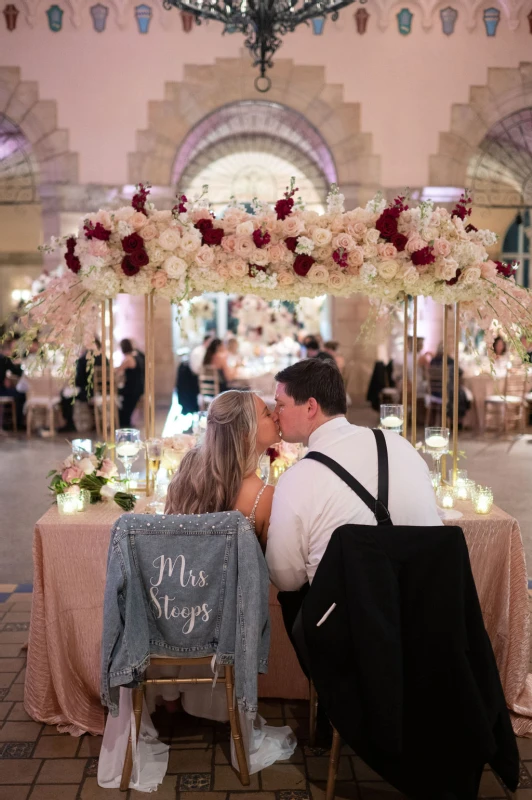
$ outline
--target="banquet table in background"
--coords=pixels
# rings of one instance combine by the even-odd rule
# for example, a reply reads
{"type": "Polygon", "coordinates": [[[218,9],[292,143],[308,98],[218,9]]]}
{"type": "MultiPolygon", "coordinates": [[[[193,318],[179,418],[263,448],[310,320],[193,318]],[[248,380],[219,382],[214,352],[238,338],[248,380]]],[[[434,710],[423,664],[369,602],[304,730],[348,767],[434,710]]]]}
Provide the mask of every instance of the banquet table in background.
{"type": "MultiPolygon", "coordinates": [[[[102,504],[74,517],[60,517],[54,505],[36,524],[33,549],[34,567],[34,594],[30,631],[24,705],[29,716],[77,736],[85,732],[101,734],[104,728],[104,710],[100,703],[100,645],[107,555],[111,526],[121,511],[113,504],[102,504]]],[[[488,517],[477,516],[463,504],[464,517],[458,523],[464,530],[486,627],[492,642],[515,732],[532,737],[532,674],[528,674],[530,636],[526,563],[518,522],[496,507],[488,517]]],[[[272,628],[269,673],[259,679],[259,696],[298,699],[308,698],[308,684],[298,664],[285,631],[275,589],[270,587],[270,611],[272,628]]]]}

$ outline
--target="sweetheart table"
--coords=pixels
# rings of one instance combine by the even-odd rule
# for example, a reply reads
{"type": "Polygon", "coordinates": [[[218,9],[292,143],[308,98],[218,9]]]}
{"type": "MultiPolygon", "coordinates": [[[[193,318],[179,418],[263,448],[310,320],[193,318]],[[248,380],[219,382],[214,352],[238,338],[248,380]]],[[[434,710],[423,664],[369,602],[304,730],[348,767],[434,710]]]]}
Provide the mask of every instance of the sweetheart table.
{"type": "MultiPolygon", "coordinates": [[[[34,589],[24,699],[25,709],[31,717],[77,736],[83,733],[102,734],[104,729],[104,710],[100,703],[100,647],[107,555],[111,526],[121,512],[115,504],[104,503],[74,517],[60,517],[55,505],[36,523],[33,545],[34,589]]],[[[516,520],[497,507],[486,517],[476,516],[465,502],[460,508],[465,516],[457,522],[464,530],[486,627],[492,643],[516,734],[532,736],[532,674],[528,673],[530,638],[526,564],[519,526],[516,520]]],[[[268,675],[259,677],[259,696],[290,699],[308,698],[308,684],[299,666],[285,632],[275,589],[270,586],[271,644],[268,675]]]]}

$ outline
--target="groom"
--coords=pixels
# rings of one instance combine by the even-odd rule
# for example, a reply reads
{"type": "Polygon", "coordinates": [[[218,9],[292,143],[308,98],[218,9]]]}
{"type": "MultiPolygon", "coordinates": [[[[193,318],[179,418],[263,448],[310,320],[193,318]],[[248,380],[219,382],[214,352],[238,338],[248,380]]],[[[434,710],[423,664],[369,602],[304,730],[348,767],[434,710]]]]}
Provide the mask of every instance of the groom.
{"type": "MultiPolygon", "coordinates": [[[[275,490],[268,534],[266,557],[272,582],[283,592],[294,592],[312,580],[334,530],[347,523],[366,525],[377,524],[374,515],[352,490],[329,469],[320,463],[309,459],[302,459],[283,474],[275,490]]],[[[341,375],[334,362],[307,358],[277,373],[276,408],[273,416],[285,441],[301,443],[334,459],[362,484],[372,496],[377,497],[377,454],[374,434],[370,429],[350,424],[346,418],[346,393],[341,375]]],[[[389,512],[394,525],[428,526],[441,525],[428,468],[416,450],[401,435],[385,431],[389,465],[389,512]]]]}

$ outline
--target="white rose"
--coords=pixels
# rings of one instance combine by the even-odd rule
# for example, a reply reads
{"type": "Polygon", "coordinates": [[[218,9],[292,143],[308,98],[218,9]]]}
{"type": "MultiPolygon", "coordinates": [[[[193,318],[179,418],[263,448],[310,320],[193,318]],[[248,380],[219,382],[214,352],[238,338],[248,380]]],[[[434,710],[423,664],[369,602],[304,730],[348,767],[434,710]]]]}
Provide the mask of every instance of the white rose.
{"type": "Polygon", "coordinates": [[[249,220],[244,222],[239,223],[236,227],[236,234],[240,236],[251,236],[254,231],[253,221],[249,220]]]}
{"type": "Polygon", "coordinates": [[[331,289],[338,290],[343,289],[347,283],[347,279],[345,275],[339,272],[334,272],[329,275],[328,285],[331,289]]]}
{"type": "Polygon", "coordinates": [[[370,228],[365,235],[365,239],[366,243],[371,244],[377,244],[379,239],[380,235],[379,231],[375,228],[370,228]]]}
{"type": "Polygon", "coordinates": [[[479,281],[481,276],[481,268],[473,266],[464,270],[460,276],[459,283],[466,285],[471,285],[479,281]]]}
{"type": "Polygon", "coordinates": [[[197,251],[201,245],[201,236],[198,230],[185,232],[182,236],[180,243],[180,249],[186,253],[193,253],[197,251]]]}
{"type": "Polygon", "coordinates": [[[312,238],[315,244],[320,247],[324,246],[330,243],[332,239],[332,234],[330,230],[323,228],[315,227],[312,232],[312,238]]]}
{"type": "Polygon", "coordinates": [[[314,284],[328,283],[329,273],[326,267],[322,265],[318,264],[313,264],[310,269],[306,276],[310,282],[314,284]]]}
{"type": "Polygon", "coordinates": [[[419,278],[419,274],[414,266],[412,265],[405,270],[402,277],[403,277],[404,284],[408,286],[413,284],[417,282],[419,278]]]}
{"type": "Polygon", "coordinates": [[[167,228],[160,234],[158,240],[160,247],[167,251],[172,251],[176,249],[179,245],[181,241],[181,237],[179,231],[174,228],[167,228]]]}
{"type": "Polygon", "coordinates": [[[256,248],[249,258],[250,262],[255,264],[259,266],[265,266],[270,263],[270,258],[269,253],[266,249],[256,248]]]}
{"type": "Polygon", "coordinates": [[[242,278],[248,274],[248,266],[243,259],[234,258],[227,262],[227,267],[229,271],[230,276],[234,278],[242,278]]]}
{"type": "Polygon", "coordinates": [[[363,246],[364,257],[368,259],[374,259],[378,254],[378,250],[377,245],[369,243],[363,246]]]}
{"type": "Polygon", "coordinates": [[[163,262],[163,268],[170,278],[177,279],[181,278],[186,273],[187,265],[183,259],[175,256],[170,256],[163,262]]]}
{"type": "Polygon", "coordinates": [[[114,212],[113,212],[112,216],[116,222],[129,220],[135,213],[135,209],[131,206],[125,206],[127,207],[122,207],[114,212]]]}
{"type": "Polygon", "coordinates": [[[399,267],[399,264],[394,260],[387,260],[378,263],[377,269],[378,273],[383,279],[388,281],[393,279],[396,275],[399,267]]]}
{"type": "Polygon", "coordinates": [[[212,265],[214,261],[214,252],[212,248],[208,245],[202,245],[198,251],[195,256],[195,261],[198,265],[202,267],[206,267],[212,265]]]}
{"type": "Polygon", "coordinates": [[[96,471],[95,466],[89,456],[81,460],[77,465],[86,475],[91,475],[96,471]]]}
{"type": "Polygon", "coordinates": [[[295,281],[295,277],[293,273],[287,270],[283,270],[277,274],[277,280],[279,286],[288,286],[293,285],[295,281]]]}
{"type": "Polygon", "coordinates": [[[303,221],[299,216],[291,215],[281,222],[281,228],[283,235],[287,238],[296,237],[300,235],[304,230],[305,226],[303,221]]]}

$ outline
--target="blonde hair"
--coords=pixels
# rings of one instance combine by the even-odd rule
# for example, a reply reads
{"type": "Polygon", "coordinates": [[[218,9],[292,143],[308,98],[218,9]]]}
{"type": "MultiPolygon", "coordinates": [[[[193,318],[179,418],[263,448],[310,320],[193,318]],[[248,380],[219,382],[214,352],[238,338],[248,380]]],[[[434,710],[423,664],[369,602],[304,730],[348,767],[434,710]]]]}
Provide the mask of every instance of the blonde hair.
{"type": "Polygon", "coordinates": [[[233,509],[244,477],[255,471],[257,464],[256,444],[258,423],[253,394],[244,391],[230,390],[219,395],[212,402],[208,410],[206,434],[203,443],[186,454],[168,488],[165,514],[200,514],[233,509]]]}

